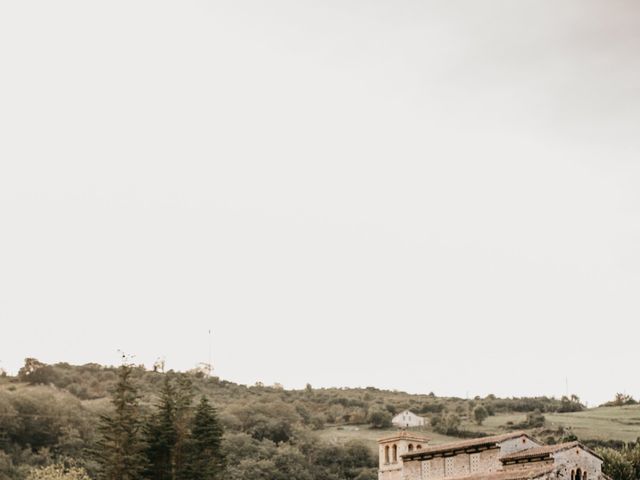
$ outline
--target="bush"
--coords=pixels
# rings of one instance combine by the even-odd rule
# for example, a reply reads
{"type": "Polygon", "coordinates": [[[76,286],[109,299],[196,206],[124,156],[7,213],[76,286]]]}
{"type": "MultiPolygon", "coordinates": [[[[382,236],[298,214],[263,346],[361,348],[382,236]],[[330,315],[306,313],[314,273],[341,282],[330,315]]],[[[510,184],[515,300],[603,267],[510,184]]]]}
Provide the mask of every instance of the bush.
{"type": "Polygon", "coordinates": [[[525,421],[519,423],[507,422],[508,428],[517,430],[522,429],[539,428],[544,426],[546,422],[544,415],[541,412],[537,411],[528,413],[525,421]]]}
{"type": "Polygon", "coordinates": [[[601,405],[606,407],[617,406],[634,405],[638,403],[632,396],[626,394],[620,393],[616,393],[616,394],[613,400],[601,405]]]}
{"type": "Polygon", "coordinates": [[[436,432],[446,435],[454,436],[458,434],[461,421],[460,417],[455,414],[448,414],[444,415],[436,415],[432,417],[431,421],[431,425],[436,432]]]}
{"type": "Polygon", "coordinates": [[[372,428],[388,428],[391,426],[391,422],[392,418],[389,412],[378,407],[372,407],[369,412],[367,417],[367,421],[371,424],[372,428]]]}
{"type": "Polygon", "coordinates": [[[489,414],[484,406],[480,405],[476,407],[475,407],[473,411],[474,420],[478,425],[482,425],[482,424],[489,414]]]}
{"type": "Polygon", "coordinates": [[[602,467],[603,473],[607,474],[614,480],[635,480],[634,472],[634,468],[630,460],[622,453],[612,449],[607,448],[601,449],[598,452],[604,461],[602,467]]]}

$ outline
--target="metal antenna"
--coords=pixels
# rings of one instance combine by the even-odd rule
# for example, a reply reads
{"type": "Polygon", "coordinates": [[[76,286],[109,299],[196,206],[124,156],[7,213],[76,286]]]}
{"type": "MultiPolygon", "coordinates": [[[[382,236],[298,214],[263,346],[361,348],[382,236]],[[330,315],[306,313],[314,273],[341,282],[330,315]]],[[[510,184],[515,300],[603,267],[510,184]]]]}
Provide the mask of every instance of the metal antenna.
{"type": "Polygon", "coordinates": [[[212,332],[210,328],[208,332],[209,334],[209,350],[208,365],[209,363],[208,375],[210,378],[213,367],[212,366],[212,332]]]}

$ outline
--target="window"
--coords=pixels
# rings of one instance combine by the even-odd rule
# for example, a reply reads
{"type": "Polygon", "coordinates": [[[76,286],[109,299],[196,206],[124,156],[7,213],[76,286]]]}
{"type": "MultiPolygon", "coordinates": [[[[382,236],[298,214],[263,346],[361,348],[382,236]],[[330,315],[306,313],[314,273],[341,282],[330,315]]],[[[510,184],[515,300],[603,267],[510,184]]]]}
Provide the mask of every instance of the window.
{"type": "Polygon", "coordinates": [[[445,459],[444,472],[444,476],[447,477],[453,476],[454,466],[454,457],[447,457],[445,459]]]}
{"type": "Polygon", "coordinates": [[[392,459],[393,463],[396,463],[397,461],[397,446],[395,443],[392,447],[392,459]]]}
{"type": "Polygon", "coordinates": [[[470,473],[476,473],[479,471],[480,463],[480,453],[474,453],[470,455],[470,473]]]}
{"type": "Polygon", "coordinates": [[[389,453],[390,449],[389,445],[386,445],[384,449],[385,450],[384,455],[385,462],[387,465],[390,461],[389,453]]]}
{"type": "Polygon", "coordinates": [[[422,480],[429,480],[431,476],[431,461],[427,460],[422,462],[421,467],[422,465],[422,480]]]}
{"type": "Polygon", "coordinates": [[[419,443],[416,447],[416,449],[420,450],[422,447],[421,443],[420,445],[419,443]]]}
{"type": "Polygon", "coordinates": [[[413,444],[409,444],[408,447],[408,451],[411,452],[412,452],[414,448],[413,444]]]}

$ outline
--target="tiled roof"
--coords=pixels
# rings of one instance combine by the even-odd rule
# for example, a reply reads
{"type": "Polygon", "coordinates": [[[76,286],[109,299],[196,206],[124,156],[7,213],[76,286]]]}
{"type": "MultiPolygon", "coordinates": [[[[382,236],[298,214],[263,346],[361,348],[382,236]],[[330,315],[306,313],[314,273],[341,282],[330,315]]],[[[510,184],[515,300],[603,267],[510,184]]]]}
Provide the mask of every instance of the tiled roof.
{"type": "Polygon", "coordinates": [[[552,454],[572,448],[578,447],[600,458],[596,453],[587,448],[579,442],[574,441],[572,442],[567,442],[559,444],[536,447],[511,453],[500,458],[501,462],[514,461],[531,458],[549,456],[552,454]]]}
{"type": "Polygon", "coordinates": [[[528,436],[525,432],[517,431],[499,435],[483,437],[451,443],[423,448],[421,450],[402,455],[403,458],[412,458],[418,456],[422,456],[426,454],[430,455],[458,450],[463,450],[469,448],[495,444],[525,435],[528,436]]]}
{"type": "Polygon", "coordinates": [[[548,465],[543,467],[535,467],[523,469],[517,468],[484,473],[480,473],[468,476],[449,479],[453,480],[531,480],[554,471],[556,467],[552,465],[548,465]]]}

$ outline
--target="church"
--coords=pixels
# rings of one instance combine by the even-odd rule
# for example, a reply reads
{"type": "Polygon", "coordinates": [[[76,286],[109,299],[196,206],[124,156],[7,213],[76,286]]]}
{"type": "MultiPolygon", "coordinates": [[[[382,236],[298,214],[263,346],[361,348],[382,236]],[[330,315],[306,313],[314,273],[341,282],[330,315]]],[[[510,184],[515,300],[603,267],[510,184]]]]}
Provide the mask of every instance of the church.
{"type": "Polygon", "coordinates": [[[467,440],[435,446],[428,446],[429,438],[406,431],[401,431],[397,433],[379,440],[379,480],[560,480],[610,480],[601,470],[603,459],[590,449],[578,442],[571,442],[554,445],[545,445],[523,432],[516,432],[467,440]]]}

